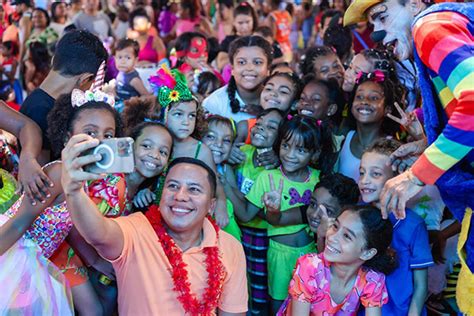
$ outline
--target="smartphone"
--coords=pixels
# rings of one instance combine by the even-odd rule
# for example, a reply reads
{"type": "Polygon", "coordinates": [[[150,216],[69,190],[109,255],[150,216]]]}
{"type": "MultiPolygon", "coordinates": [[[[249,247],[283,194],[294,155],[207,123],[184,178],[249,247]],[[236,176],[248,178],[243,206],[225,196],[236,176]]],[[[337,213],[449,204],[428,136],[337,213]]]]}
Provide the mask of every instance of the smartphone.
{"type": "Polygon", "coordinates": [[[101,154],[101,160],[91,164],[84,166],[85,171],[93,173],[104,173],[108,174],[115,173],[131,173],[134,169],[134,159],[133,146],[134,140],[129,137],[117,138],[105,139],[96,147],[88,151],[85,155],[90,155],[101,154]]]}

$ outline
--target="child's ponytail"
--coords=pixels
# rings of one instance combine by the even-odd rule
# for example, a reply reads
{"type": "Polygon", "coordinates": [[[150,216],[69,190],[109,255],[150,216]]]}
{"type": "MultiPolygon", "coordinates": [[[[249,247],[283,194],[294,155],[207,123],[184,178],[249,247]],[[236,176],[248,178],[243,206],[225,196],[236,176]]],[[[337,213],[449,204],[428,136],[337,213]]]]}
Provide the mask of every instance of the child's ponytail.
{"type": "Polygon", "coordinates": [[[389,274],[397,267],[398,263],[396,253],[390,246],[392,241],[393,227],[390,221],[382,218],[381,211],[376,207],[369,205],[361,205],[359,206],[353,206],[345,207],[341,214],[345,211],[349,211],[357,213],[363,225],[366,239],[366,248],[369,249],[374,248],[377,252],[375,256],[364,263],[364,266],[373,270],[381,272],[385,274],[389,274]]]}

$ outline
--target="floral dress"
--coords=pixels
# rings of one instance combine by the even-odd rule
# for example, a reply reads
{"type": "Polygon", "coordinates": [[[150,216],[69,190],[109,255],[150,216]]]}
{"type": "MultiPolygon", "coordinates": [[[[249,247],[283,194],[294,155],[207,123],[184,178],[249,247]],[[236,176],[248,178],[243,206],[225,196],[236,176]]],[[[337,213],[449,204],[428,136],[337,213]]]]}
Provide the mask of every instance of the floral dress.
{"type": "MultiPolygon", "coordinates": [[[[113,218],[129,214],[131,209],[131,203],[127,197],[127,191],[125,177],[123,174],[109,174],[106,178],[90,183],[86,186],[86,191],[91,199],[95,202],[104,216],[113,218]]],[[[83,284],[88,280],[88,269],[79,256],[75,255],[74,251],[67,242],[63,242],[55,254],[51,257],[51,261],[63,272],[70,286],[73,287],[83,284]]]]}
{"type": "Polygon", "coordinates": [[[330,286],[331,278],[330,263],[325,260],[323,252],[320,254],[308,254],[298,259],[292,279],[289,286],[289,295],[276,315],[281,316],[291,314],[291,300],[294,300],[311,304],[310,315],[319,316],[329,316],[333,315],[342,316],[356,315],[361,302],[364,307],[380,307],[388,302],[388,295],[385,284],[385,275],[363,267],[359,269],[353,288],[346,296],[341,303],[334,302],[330,295],[330,286]]]}
{"type": "MultiPolygon", "coordinates": [[[[0,282],[1,286],[0,303],[0,315],[73,315],[72,299],[63,274],[48,259],[65,239],[72,227],[72,222],[66,207],[66,202],[45,208],[21,238],[0,257],[0,282]]],[[[4,214],[0,214],[0,227],[17,214],[23,196],[4,214]]]]}

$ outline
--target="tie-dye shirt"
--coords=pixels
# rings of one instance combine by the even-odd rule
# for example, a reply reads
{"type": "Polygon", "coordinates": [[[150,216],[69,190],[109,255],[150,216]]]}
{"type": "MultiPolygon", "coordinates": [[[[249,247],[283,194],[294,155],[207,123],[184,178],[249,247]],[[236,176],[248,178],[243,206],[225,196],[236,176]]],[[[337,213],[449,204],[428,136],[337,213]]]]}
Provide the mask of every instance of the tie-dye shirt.
{"type": "Polygon", "coordinates": [[[331,298],[330,291],[331,276],[330,263],[325,260],[323,252],[320,254],[308,254],[299,258],[291,281],[289,287],[289,296],[280,309],[278,316],[291,315],[291,302],[292,300],[311,304],[310,315],[315,316],[329,316],[333,315],[342,316],[356,315],[361,302],[364,307],[380,307],[388,302],[388,295],[385,284],[385,275],[363,267],[360,268],[353,287],[341,303],[337,303],[331,298]]]}
{"type": "Polygon", "coordinates": [[[429,14],[419,19],[414,25],[412,30],[416,50],[423,64],[428,67],[431,79],[447,118],[447,123],[439,137],[430,145],[412,167],[413,173],[426,184],[434,184],[446,171],[465,157],[472,167],[474,160],[474,155],[472,150],[474,146],[474,39],[472,32],[474,24],[464,16],[454,12],[444,11],[429,14]]]}

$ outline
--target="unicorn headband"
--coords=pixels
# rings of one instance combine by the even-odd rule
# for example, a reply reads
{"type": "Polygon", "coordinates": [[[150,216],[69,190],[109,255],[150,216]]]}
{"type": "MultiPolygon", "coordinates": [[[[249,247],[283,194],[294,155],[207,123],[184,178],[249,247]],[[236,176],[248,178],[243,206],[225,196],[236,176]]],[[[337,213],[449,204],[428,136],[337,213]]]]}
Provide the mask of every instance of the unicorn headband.
{"type": "Polygon", "coordinates": [[[90,90],[83,91],[79,89],[73,89],[71,96],[71,103],[73,107],[79,107],[85,104],[85,103],[93,101],[98,102],[104,102],[108,104],[113,108],[115,104],[115,97],[106,93],[101,90],[104,84],[105,76],[105,61],[103,61],[100,66],[98,70],[93,83],[90,90]]]}

